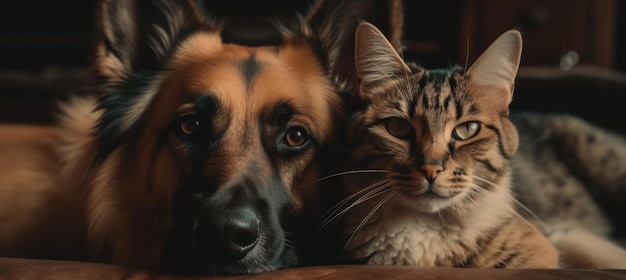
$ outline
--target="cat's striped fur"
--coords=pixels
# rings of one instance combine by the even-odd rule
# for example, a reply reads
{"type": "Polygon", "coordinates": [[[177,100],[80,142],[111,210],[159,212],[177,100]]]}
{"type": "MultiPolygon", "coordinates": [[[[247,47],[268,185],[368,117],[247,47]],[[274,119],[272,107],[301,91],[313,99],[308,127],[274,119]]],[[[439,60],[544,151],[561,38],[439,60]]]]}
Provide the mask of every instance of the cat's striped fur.
{"type": "Polygon", "coordinates": [[[626,142],[624,138],[568,115],[508,114],[521,51],[521,37],[518,31],[509,31],[496,40],[467,71],[463,69],[429,70],[404,62],[374,26],[363,23],[356,34],[356,68],[360,80],[359,97],[362,106],[354,110],[347,139],[351,150],[345,166],[346,175],[342,180],[346,198],[329,213],[329,221],[343,215],[345,250],[352,259],[374,264],[409,264],[427,266],[511,268],[533,267],[626,268],[626,251],[609,239],[610,233],[619,234],[621,229],[613,226],[623,224],[626,196],[626,142]],[[604,212],[615,214],[608,219],[604,212]]]}
{"type": "Polygon", "coordinates": [[[345,214],[346,249],[353,259],[366,259],[369,264],[407,264],[425,266],[508,268],[531,267],[554,268],[558,263],[557,251],[536,226],[517,214],[515,202],[510,192],[511,170],[508,160],[515,154],[518,144],[517,130],[508,118],[513,84],[521,53],[521,37],[518,31],[507,32],[494,42],[468,71],[458,68],[447,70],[426,70],[404,62],[375,27],[363,22],[356,34],[356,63],[360,84],[359,95],[365,106],[354,114],[350,124],[349,143],[354,147],[345,170],[361,172],[343,177],[343,182],[350,197],[340,209],[350,209],[345,214]]]}

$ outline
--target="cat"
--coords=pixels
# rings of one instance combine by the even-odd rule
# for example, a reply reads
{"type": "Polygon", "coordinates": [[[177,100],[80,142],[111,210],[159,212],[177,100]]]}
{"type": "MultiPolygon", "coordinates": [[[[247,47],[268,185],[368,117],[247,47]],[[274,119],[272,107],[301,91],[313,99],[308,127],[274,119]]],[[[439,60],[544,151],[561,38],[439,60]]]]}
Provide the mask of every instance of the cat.
{"type": "MultiPolygon", "coordinates": [[[[345,246],[344,251],[353,261],[371,264],[405,264],[427,266],[494,268],[621,267],[624,261],[613,261],[614,256],[620,258],[625,251],[597,235],[563,223],[549,227],[524,206],[519,210],[514,194],[526,188],[526,184],[536,184],[530,169],[525,172],[517,172],[523,164],[519,160],[535,160],[529,157],[515,156],[519,143],[523,152],[532,154],[533,150],[525,146],[532,133],[522,134],[521,141],[516,127],[511,120],[523,123],[525,129],[540,128],[551,121],[574,121],[568,117],[552,116],[538,121],[534,114],[522,114],[509,118],[509,104],[512,100],[513,87],[521,56],[522,44],[521,34],[515,30],[508,31],[493,42],[466,72],[461,68],[430,70],[404,61],[382,34],[370,23],[362,23],[356,32],[355,55],[356,70],[360,81],[358,97],[362,106],[355,109],[348,128],[347,146],[351,147],[341,180],[346,198],[329,211],[325,224],[341,216],[345,246]],[[587,254],[585,246],[571,246],[582,237],[589,238],[613,253],[607,257],[587,254]]],[[[608,223],[601,219],[587,222],[603,225],[600,231],[608,233],[608,223]]],[[[530,202],[534,197],[544,195],[539,191],[524,197],[530,202]]],[[[603,216],[597,208],[588,211],[589,216],[603,216]]],[[[547,210],[538,213],[547,217],[552,213],[547,210]]],[[[585,198],[575,203],[586,203],[585,198]]]]}

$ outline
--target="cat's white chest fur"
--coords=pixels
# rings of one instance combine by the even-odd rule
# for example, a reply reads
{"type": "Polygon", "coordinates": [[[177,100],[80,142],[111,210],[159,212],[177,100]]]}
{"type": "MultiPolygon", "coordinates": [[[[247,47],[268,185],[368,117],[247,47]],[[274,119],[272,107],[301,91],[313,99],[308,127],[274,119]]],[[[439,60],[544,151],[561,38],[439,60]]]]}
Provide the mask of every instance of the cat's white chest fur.
{"type": "Polygon", "coordinates": [[[370,227],[362,229],[354,238],[355,243],[360,244],[367,243],[367,245],[359,249],[355,253],[360,257],[370,256],[367,263],[374,264],[419,265],[428,266],[435,266],[436,259],[441,256],[448,255],[453,248],[452,240],[459,240],[464,239],[459,228],[448,228],[444,229],[440,226],[427,223],[418,222],[414,220],[399,221],[397,216],[393,217],[385,217],[370,227]]]}
{"type": "MultiPolygon", "coordinates": [[[[367,258],[369,264],[384,264],[430,266],[446,266],[453,265],[469,257],[473,253],[467,248],[474,247],[478,239],[485,236],[485,233],[501,220],[510,215],[509,211],[497,207],[491,211],[484,211],[469,215],[461,222],[453,222],[445,215],[416,213],[414,209],[404,209],[400,207],[391,208],[377,216],[367,225],[360,229],[350,242],[348,248],[356,258],[367,258]]],[[[489,197],[488,200],[496,197],[489,197]]],[[[503,205],[498,203],[494,205],[503,205]]]]}

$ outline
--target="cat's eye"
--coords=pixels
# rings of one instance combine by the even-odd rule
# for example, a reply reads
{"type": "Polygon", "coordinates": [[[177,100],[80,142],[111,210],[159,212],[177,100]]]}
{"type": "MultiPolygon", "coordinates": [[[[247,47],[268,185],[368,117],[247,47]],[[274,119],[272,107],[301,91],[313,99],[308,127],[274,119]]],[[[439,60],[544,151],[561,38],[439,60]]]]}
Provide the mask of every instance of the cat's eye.
{"type": "Polygon", "coordinates": [[[196,114],[187,114],[182,116],[181,117],[178,122],[179,124],[179,132],[183,134],[184,135],[189,136],[193,135],[198,131],[200,126],[200,122],[196,114]]]}
{"type": "Polygon", "coordinates": [[[453,133],[453,137],[457,140],[466,140],[478,134],[478,133],[480,129],[480,123],[476,121],[470,121],[463,123],[455,127],[453,133]]]}
{"type": "Polygon", "coordinates": [[[385,125],[386,129],[391,135],[400,139],[409,139],[413,134],[413,127],[406,119],[395,117],[391,117],[386,119],[385,120],[385,125]]]}
{"type": "Polygon", "coordinates": [[[299,147],[304,145],[308,142],[309,138],[309,135],[307,131],[304,127],[300,126],[291,126],[287,131],[284,136],[283,141],[285,144],[291,147],[299,147]]]}

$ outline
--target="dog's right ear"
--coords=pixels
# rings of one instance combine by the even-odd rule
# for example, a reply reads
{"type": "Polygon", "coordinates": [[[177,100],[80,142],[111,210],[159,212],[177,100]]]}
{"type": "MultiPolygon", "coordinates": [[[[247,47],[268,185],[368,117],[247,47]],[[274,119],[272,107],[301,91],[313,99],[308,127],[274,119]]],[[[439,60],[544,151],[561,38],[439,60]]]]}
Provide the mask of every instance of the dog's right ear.
{"type": "Polygon", "coordinates": [[[355,41],[355,33],[360,21],[366,21],[372,23],[383,33],[397,52],[401,52],[401,43],[403,15],[402,0],[319,0],[310,11],[305,20],[305,24],[302,28],[304,34],[313,39],[313,43],[321,57],[330,76],[342,90],[355,92],[358,87],[354,56],[355,41]]]}
{"type": "Polygon", "coordinates": [[[194,31],[202,28],[211,29],[218,29],[217,25],[205,20],[194,4],[193,0],[103,0],[96,13],[99,33],[96,49],[95,65],[96,77],[100,80],[99,83],[114,83],[123,81],[133,74],[157,69],[171,53],[179,42],[194,31]]]}

